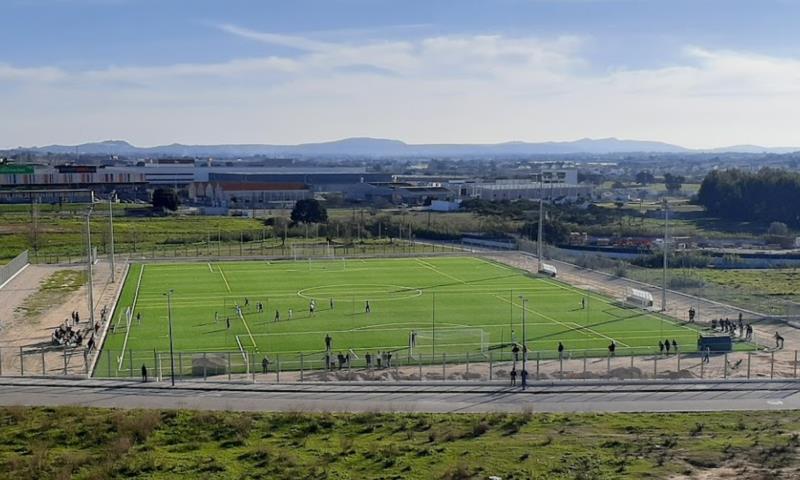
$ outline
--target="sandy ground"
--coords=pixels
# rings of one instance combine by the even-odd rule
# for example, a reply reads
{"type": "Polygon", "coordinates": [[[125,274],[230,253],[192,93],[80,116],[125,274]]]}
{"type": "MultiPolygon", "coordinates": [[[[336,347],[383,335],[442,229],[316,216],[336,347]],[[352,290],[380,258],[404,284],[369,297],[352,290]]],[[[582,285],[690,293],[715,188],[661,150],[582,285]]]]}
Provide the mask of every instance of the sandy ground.
{"type": "MultiPolygon", "coordinates": [[[[79,311],[82,329],[89,329],[88,286],[84,286],[76,291],[66,295],[61,302],[55,304],[35,318],[26,317],[16,311],[28,296],[36,294],[40,285],[53,273],[60,270],[79,270],[85,267],[78,265],[30,265],[11,282],[0,290],[0,359],[3,375],[26,375],[59,374],[86,374],[86,360],[91,360],[91,355],[84,355],[84,348],[51,347],[50,343],[52,331],[70,317],[72,311],[79,311]],[[23,347],[24,355],[20,356],[20,347],[23,347]],[[21,369],[21,358],[25,359],[21,369]]],[[[103,307],[111,308],[116,299],[117,289],[122,280],[125,264],[120,258],[116,265],[117,283],[110,283],[110,264],[101,259],[94,267],[93,278],[96,322],[100,322],[103,307]]]]}

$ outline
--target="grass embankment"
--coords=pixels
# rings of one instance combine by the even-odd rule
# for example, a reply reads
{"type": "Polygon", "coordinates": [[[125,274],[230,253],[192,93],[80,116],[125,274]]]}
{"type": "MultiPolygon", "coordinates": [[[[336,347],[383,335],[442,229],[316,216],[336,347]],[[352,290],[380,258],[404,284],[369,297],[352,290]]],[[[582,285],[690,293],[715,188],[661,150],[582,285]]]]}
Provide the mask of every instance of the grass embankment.
{"type": "MultiPolygon", "coordinates": [[[[671,286],[684,292],[719,301],[762,313],[783,315],[799,307],[795,302],[800,302],[800,270],[796,269],[675,269],[670,271],[671,286]]],[[[637,280],[658,284],[661,280],[662,273],[655,269],[628,269],[628,276],[637,280]]]]}
{"type": "Polygon", "coordinates": [[[715,479],[721,467],[733,469],[739,479],[797,478],[800,412],[747,412],[708,414],[309,414],[294,413],[272,414],[171,411],[120,411],[104,409],[0,407],[0,478],[31,479],[203,478],[212,479],[298,478],[303,479],[485,479],[494,474],[503,479],[670,479],[703,474],[715,479]]]}

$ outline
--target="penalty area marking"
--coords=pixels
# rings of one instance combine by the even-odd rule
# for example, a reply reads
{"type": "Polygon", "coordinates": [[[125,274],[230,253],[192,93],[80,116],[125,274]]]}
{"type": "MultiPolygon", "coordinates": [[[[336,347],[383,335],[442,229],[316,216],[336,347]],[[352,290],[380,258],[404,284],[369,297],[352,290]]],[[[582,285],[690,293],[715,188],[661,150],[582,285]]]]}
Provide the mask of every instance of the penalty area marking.
{"type": "Polygon", "coordinates": [[[328,295],[319,295],[324,297],[331,296],[335,298],[341,298],[352,297],[358,294],[359,296],[370,295],[376,296],[378,301],[391,301],[404,300],[418,297],[422,295],[422,290],[418,288],[391,284],[366,284],[351,283],[347,284],[336,284],[311,287],[297,291],[297,296],[311,300],[317,298],[313,296],[313,290],[320,290],[342,288],[361,287],[365,286],[370,287],[389,287],[407,292],[404,294],[400,293],[396,296],[381,297],[380,295],[393,295],[390,291],[383,292],[377,291],[372,291],[368,293],[364,293],[352,292],[348,295],[346,291],[333,293],[328,295]]]}
{"type": "Polygon", "coordinates": [[[223,271],[221,265],[218,265],[218,269],[223,279],[227,289],[229,293],[231,293],[231,289],[223,271]]]}

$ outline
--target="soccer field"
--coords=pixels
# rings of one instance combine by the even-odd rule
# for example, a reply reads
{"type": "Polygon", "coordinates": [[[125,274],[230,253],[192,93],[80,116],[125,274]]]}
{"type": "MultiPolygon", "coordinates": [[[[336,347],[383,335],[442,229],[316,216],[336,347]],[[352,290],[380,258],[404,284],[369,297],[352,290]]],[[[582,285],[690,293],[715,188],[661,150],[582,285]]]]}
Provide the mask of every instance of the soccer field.
{"type": "Polygon", "coordinates": [[[104,349],[97,373],[128,374],[135,364],[127,357],[132,351],[137,358],[169,350],[167,292],[172,288],[172,308],[175,351],[187,354],[199,352],[255,352],[261,357],[290,359],[302,353],[311,357],[325,352],[325,335],[331,336],[333,353],[391,351],[405,358],[424,358],[433,354],[475,354],[474,358],[489,351],[509,351],[512,342],[522,343],[524,313],[528,348],[546,357],[553,357],[560,341],[568,353],[605,355],[612,339],[617,345],[617,355],[657,351],[658,340],[675,339],[684,352],[695,350],[698,331],[656,314],[618,306],[615,300],[592,294],[548,278],[530,276],[525,272],[475,257],[438,257],[430,258],[365,259],[220,263],[136,264],[130,268],[104,349]],[[125,316],[126,308],[132,307],[130,327],[125,316]],[[313,314],[309,309],[312,300],[316,303],[313,314]]]}

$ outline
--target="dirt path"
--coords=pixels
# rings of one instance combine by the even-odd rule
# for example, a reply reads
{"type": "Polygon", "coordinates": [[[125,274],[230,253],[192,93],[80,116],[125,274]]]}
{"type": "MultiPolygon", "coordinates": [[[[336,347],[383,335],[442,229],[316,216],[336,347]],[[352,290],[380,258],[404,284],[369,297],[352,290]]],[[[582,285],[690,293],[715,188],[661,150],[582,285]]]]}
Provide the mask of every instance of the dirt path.
{"type": "MultiPolygon", "coordinates": [[[[85,270],[81,265],[31,265],[16,278],[0,291],[0,363],[4,375],[19,375],[64,374],[81,374],[86,372],[86,361],[91,357],[85,355],[85,348],[66,349],[50,345],[52,332],[76,311],[81,315],[81,330],[91,331],[88,301],[88,286],[84,285],[77,290],[67,294],[57,303],[51,306],[34,318],[26,317],[17,311],[30,295],[36,295],[41,284],[52,274],[61,270],[85,270]],[[20,346],[29,353],[22,356],[24,362],[20,361],[20,346]]],[[[101,323],[101,312],[105,306],[110,309],[116,299],[118,287],[123,280],[122,276],[125,269],[125,262],[119,261],[116,266],[116,283],[110,283],[110,264],[100,260],[93,268],[94,304],[95,322],[101,323]]]]}

